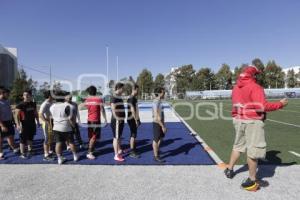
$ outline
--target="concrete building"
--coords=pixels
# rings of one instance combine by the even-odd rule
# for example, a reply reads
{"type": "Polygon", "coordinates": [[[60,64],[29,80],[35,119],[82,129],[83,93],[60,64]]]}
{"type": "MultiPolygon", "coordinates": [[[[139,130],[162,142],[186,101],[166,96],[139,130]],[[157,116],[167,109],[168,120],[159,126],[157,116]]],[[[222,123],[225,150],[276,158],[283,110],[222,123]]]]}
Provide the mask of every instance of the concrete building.
{"type": "Polygon", "coordinates": [[[7,48],[0,45],[0,86],[6,87],[7,88],[11,88],[13,84],[13,82],[17,76],[18,70],[17,53],[17,49],[15,48],[7,48]]]}

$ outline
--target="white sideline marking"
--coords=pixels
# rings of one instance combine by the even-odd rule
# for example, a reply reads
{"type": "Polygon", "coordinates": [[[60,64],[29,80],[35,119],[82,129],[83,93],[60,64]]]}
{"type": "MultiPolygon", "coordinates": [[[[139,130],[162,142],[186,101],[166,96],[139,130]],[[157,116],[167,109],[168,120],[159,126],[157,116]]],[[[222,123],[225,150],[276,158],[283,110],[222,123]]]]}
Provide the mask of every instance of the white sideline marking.
{"type": "Polygon", "coordinates": [[[286,112],[299,113],[300,115],[300,112],[289,110],[278,110],[282,112],[286,112]]]}
{"type": "Polygon", "coordinates": [[[300,154],[293,151],[290,151],[288,152],[298,157],[300,157],[300,154]]]}
{"type": "MultiPolygon", "coordinates": [[[[193,128],[179,115],[175,109],[171,106],[172,109],[175,114],[180,120],[191,132],[190,134],[194,136],[199,142],[204,149],[210,147],[207,144],[193,128]]],[[[216,153],[212,150],[211,151],[207,151],[207,152],[216,163],[218,165],[222,164],[224,163],[216,153]]]]}
{"type": "Polygon", "coordinates": [[[266,119],[269,121],[282,124],[292,126],[299,128],[300,128],[300,125],[297,125],[289,123],[279,121],[270,119],[266,119]]]}
{"type": "MultiPolygon", "coordinates": [[[[300,128],[300,125],[293,124],[279,121],[270,119],[267,119],[267,121],[272,121],[270,122],[278,123],[290,126],[294,126],[295,127],[300,128]]],[[[232,111],[226,110],[223,111],[231,112],[232,111]]]]}

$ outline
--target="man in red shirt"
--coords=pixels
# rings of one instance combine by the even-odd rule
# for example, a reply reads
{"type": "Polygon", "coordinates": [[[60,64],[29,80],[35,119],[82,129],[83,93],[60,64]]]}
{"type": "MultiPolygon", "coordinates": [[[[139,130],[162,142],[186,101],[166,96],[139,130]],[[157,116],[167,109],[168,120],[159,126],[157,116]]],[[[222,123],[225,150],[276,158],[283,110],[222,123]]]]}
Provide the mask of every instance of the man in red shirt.
{"type": "Polygon", "coordinates": [[[263,87],[262,87],[256,83],[256,75],[262,73],[254,66],[246,66],[240,75],[236,84],[232,92],[232,113],[234,128],[235,126],[236,136],[230,161],[228,168],[224,171],[227,178],[234,178],[234,173],[233,169],[235,164],[239,158],[241,153],[247,153],[247,161],[249,169],[249,177],[246,181],[242,183],[242,187],[246,190],[251,191],[255,191],[260,188],[256,179],[256,175],[258,159],[264,159],[266,155],[266,143],[264,129],[264,122],[266,118],[266,112],[275,111],[281,109],[288,104],[288,99],[283,99],[277,102],[268,102],[266,99],[263,87]]]}
{"type": "Polygon", "coordinates": [[[88,129],[89,145],[87,157],[88,159],[92,160],[96,159],[93,153],[95,148],[95,144],[97,139],[100,139],[101,133],[101,112],[105,121],[104,124],[108,123],[107,122],[106,114],[103,101],[100,97],[96,96],[97,90],[95,86],[90,86],[87,90],[87,91],[89,95],[86,99],[85,101],[85,105],[88,110],[88,129]]]}

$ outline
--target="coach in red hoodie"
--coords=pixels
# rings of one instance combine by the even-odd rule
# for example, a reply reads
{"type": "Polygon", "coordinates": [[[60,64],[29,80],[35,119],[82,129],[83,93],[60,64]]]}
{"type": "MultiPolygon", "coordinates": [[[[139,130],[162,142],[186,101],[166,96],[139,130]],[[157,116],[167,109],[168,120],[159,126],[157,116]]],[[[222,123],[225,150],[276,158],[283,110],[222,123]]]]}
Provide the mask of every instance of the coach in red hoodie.
{"type": "Polygon", "coordinates": [[[241,184],[243,188],[250,191],[256,191],[259,186],[256,180],[256,175],[258,159],[263,159],[266,155],[266,145],[264,129],[264,122],[266,118],[266,112],[276,111],[282,108],[288,104],[287,99],[283,99],[278,102],[268,102],[265,97],[264,89],[260,85],[256,83],[256,75],[261,72],[254,66],[247,66],[240,75],[236,84],[232,92],[232,103],[233,105],[232,110],[233,122],[236,132],[236,136],[230,161],[228,167],[225,171],[225,175],[229,178],[233,178],[234,175],[233,168],[239,158],[241,153],[247,153],[247,161],[249,169],[249,178],[241,184]]]}

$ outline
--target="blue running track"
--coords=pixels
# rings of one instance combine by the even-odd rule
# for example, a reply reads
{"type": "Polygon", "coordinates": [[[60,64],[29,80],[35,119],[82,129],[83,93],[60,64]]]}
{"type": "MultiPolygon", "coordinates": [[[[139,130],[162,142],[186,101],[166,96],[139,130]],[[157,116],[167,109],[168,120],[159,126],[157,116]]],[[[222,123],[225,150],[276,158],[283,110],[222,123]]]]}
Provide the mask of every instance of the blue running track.
{"type": "MultiPolygon", "coordinates": [[[[97,143],[95,155],[97,156],[97,159],[92,161],[86,158],[86,150],[79,150],[80,159],[81,160],[75,163],[72,158],[72,153],[65,150],[63,154],[67,159],[66,164],[95,165],[157,165],[153,160],[152,141],[152,123],[143,123],[139,128],[138,132],[137,145],[138,150],[141,155],[140,159],[129,158],[128,153],[124,155],[126,160],[123,164],[118,163],[113,160],[112,135],[110,125],[102,129],[102,137],[101,141],[97,143]]],[[[168,132],[161,146],[161,157],[166,160],[165,165],[214,165],[215,163],[195,138],[189,134],[190,132],[182,122],[168,122],[167,124],[168,132]]],[[[1,161],[0,164],[57,164],[56,160],[52,162],[47,162],[43,161],[43,137],[42,130],[39,128],[34,141],[34,155],[28,159],[24,160],[17,155],[13,154],[6,143],[4,143],[4,151],[6,159],[1,161]]],[[[129,129],[127,123],[124,129],[122,149],[129,149],[129,129]]],[[[87,132],[86,128],[81,128],[81,134],[84,141],[87,142],[87,132]]]]}

